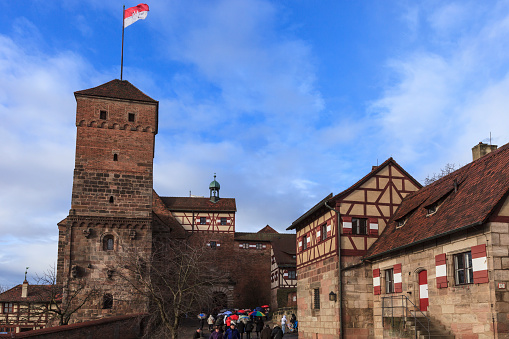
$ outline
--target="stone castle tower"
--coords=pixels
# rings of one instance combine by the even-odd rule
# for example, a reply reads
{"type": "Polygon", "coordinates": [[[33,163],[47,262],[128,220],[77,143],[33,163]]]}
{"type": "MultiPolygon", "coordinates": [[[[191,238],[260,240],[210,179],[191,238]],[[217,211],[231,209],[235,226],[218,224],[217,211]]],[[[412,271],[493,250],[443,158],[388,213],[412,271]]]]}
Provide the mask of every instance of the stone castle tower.
{"type": "Polygon", "coordinates": [[[90,286],[101,286],[103,298],[97,298],[82,308],[75,319],[79,321],[111,314],[139,313],[144,307],[123,296],[127,292],[119,288],[119,283],[110,267],[114,264],[115,254],[128,247],[135,247],[150,254],[152,244],[152,218],[153,164],[155,137],[158,125],[158,102],[147,96],[127,81],[114,80],[97,87],[75,92],[77,105],[76,118],[77,133],[75,162],[71,206],[68,217],[59,223],[59,238],[57,272],[58,282],[62,283],[69,279],[85,279],[90,286]]]}

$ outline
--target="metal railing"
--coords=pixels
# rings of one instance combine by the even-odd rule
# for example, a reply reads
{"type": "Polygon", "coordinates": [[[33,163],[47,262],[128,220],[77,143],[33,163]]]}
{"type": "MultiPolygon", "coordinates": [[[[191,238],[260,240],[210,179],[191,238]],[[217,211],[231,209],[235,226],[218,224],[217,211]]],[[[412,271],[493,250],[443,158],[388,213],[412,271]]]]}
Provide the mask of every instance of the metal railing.
{"type": "Polygon", "coordinates": [[[430,320],[406,295],[401,295],[397,296],[382,297],[382,324],[384,324],[384,318],[391,318],[391,327],[394,328],[394,323],[396,318],[400,318],[403,322],[404,326],[408,318],[413,318],[415,327],[414,331],[415,335],[415,338],[418,338],[418,327],[427,332],[427,337],[430,338],[430,320]]]}

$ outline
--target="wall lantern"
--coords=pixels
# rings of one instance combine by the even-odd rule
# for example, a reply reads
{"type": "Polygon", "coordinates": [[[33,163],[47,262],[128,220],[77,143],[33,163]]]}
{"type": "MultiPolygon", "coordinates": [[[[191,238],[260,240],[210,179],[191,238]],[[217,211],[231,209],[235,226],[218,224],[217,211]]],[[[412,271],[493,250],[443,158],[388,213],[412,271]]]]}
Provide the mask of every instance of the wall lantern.
{"type": "Polygon", "coordinates": [[[329,299],[330,301],[334,301],[334,303],[337,299],[336,300],[337,296],[332,290],[329,294],[329,299]]]}

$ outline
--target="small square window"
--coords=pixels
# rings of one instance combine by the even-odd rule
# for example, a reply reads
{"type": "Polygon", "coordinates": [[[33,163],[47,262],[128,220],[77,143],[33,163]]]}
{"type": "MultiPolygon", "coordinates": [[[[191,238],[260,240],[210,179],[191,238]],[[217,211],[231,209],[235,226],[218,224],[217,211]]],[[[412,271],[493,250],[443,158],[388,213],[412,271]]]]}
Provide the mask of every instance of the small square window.
{"type": "Polygon", "coordinates": [[[355,234],[362,235],[366,235],[367,233],[367,219],[363,218],[352,218],[352,233],[355,234]]]}
{"type": "Polygon", "coordinates": [[[107,112],[108,111],[102,110],[100,112],[100,119],[103,120],[107,120],[107,112]]]}
{"type": "Polygon", "coordinates": [[[288,273],[288,279],[292,279],[292,280],[296,279],[296,271],[292,270],[289,270],[288,273]]]}
{"type": "Polygon", "coordinates": [[[248,243],[244,243],[242,244],[244,249],[249,249],[249,244],[248,243]]]}
{"type": "Polygon", "coordinates": [[[13,313],[13,304],[12,302],[10,303],[4,303],[3,312],[5,314],[9,313],[13,313]]]}
{"type": "Polygon", "coordinates": [[[210,248],[212,249],[216,249],[217,247],[217,242],[215,241],[210,241],[210,248]]]}
{"type": "Polygon", "coordinates": [[[200,217],[200,225],[205,225],[207,224],[206,219],[206,217],[200,217]]]}
{"type": "Polygon", "coordinates": [[[221,217],[220,220],[220,225],[227,225],[227,218],[225,217],[221,217]]]}
{"type": "Polygon", "coordinates": [[[263,249],[262,248],[262,244],[261,243],[257,243],[256,245],[256,249],[259,250],[263,249]]]}
{"type": "Polygon", "coordinates": [[[128,121],[131,122],[135,122],[135,113],[128,113],[128,121]]]}

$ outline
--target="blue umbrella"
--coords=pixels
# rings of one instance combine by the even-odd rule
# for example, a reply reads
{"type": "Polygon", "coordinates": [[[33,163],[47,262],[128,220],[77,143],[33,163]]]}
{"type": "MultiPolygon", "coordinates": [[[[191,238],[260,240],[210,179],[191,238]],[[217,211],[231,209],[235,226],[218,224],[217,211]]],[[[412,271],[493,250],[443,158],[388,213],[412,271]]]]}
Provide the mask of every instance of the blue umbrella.
{"type": "Polygon", "coordinates": [[[206,314],[202,313],[201,313],[197,316],[201,319],[202,319],[206,318],[206,314]]]}

